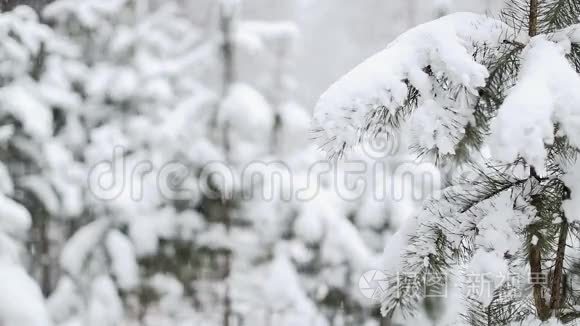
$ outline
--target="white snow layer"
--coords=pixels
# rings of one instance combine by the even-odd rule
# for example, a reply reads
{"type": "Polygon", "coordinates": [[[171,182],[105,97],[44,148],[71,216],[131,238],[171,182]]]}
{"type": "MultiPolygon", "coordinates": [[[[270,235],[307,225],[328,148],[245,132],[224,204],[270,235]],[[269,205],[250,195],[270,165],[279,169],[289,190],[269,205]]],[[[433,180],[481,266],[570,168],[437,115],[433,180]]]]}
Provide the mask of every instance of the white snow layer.
{"type": "Polygon", "coordinates": [[[3,195],[0,195],[0,228],[2,231],[17,235],[21,235],[25,233],[30,226],[32,221],[29,213],[26,208],[15,201],[3,195]]]}
{"type": "Polygon", "coordinates": [[[67,272],[74,276],[78,276],[82,272],[86,259],[93,251],[97,249],[100,244],[104,239],[105,234],[110,227],[110,221],[106,219],[100,219],[86,225],[77,231],[70,239],[62,250],[61,259],[61,265],[67,272]]]}
{"type": "Polygon", "coordinates": [[[0,259],[0,277],[3,281],[0,284],[0,325],[37,326],[48,326],[52,325],[44,304],[44,299],[41,292],[36,283],[26,272],[23,268],[15,264],[4,259],[0,259]]]}
{"type": "Polygon", "coordinates": [[[571,193],[570,199],[563,202],[563,209],[566,216],[569,222],[580,222],[580,217],[578,213],[580,210],[580,163],[578,160],[567,172],[562,178],[562,180],[566,185],[570,189],[571,193]]]}
{"type": "Polygon", "coordinates": [[[462,88],[469,94],[476,94],[476,89],[484,86],[488,73],[487,68],[475,61],[473,55],[477,44],[495,45],[499,43],[507,27],[497,20],[481,15],[469,13],[456,13],[419,26],[403,34],[383,50],[356,67],[330,87],[321,97],[315,108],[314,127],[318,132],[324,149],[332,155],[338,150],[354,146],[367,128],[367,119],[381,107],[387,108],[389,116],[395,116],[408,99],[408,83],[416,88],[421,95],[417,115],[426,115],[426,118],[417,117],[418,125],[430,139],[424,145],[428,147],[435,147],[446,153],[452,153],[453,148],[445,135],[438,135],[437,130],[441,124],[453,119],[453,114],[458,113],[459,123],[465,126],[472,118],[470,103],[438,94],[435,80],[423,70],[429,66],[436,78],[446,78],[453,87],[462,88]],[[444,110],[451,106],[452,110],[444,110]]]}
{"type": "Polygon", "coordinates": [[[117,230],[112,230],[107,236],[106,245],[111,262],[111,268],[117,282],[121,288],[126,290],[131,289],[137,286],[139,281],[138,277],[139,273],[135,251],[129,238],[117,230]]]}
{"type": "Polygon", "coordinates": [[[547,156],[545,145],[553,144],[554,136],[554,124],[560,124],[562,133],[568,136],[571,145],[578,147],[580,143],[580,95],[577,91],[580,87],[580,78],[566,57],[570,47],[570,41],[566,40],[558,43],[547,40],[544,36],[538,36],[531,41],[524,51],[521,69],[516,86],[510,90],[509,94],[500,108],[497,118],[492,121],[490,145],[493,154],[497,159],[505,161],[513,161],[520,155],[540,172],[547,156]]]}

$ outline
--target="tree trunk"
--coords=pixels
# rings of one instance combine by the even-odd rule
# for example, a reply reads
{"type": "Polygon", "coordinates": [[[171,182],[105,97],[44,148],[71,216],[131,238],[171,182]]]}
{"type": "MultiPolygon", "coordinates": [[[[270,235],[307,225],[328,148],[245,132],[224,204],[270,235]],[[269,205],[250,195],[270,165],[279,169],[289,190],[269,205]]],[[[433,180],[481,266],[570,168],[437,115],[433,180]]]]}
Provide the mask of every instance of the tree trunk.
{"type": "MultiPolygon", "coordinates": [[[[230,89],[235,80],[235,64],[234,60],[235,56],[234,52],[235,48],[233,37],[234,12],[234,8],[221,3],[220,14],[220,25],[222,37],[222,44],[221,49],[223,62],[222,93],[222,100],[226,98],[229,94],[230,89]]],[[[225,291],[223,301],[224,308],[223,319],[223,326],[230,326],[233,315],[233,306],[231,298],[231,283],[232,255],[231,248],[227,248],[225,260],[225,274],[224,278],[225,286],[225,291]]],[[[232,199],[228,194],[223,204],[226,210],[224,218],[224,222],[226,230],[226,236],[230,238],[232,223],[231,216],[233,208],[232,199]]],[[[222,140],[225,153],[226,161],[229,161],[230,144],[228,130],[229,132],[229,124],[223,126],[222,140]]]]}
{"type": "Polygon", "coordinates": [[[530,275],[530,280],[532,284],[533,288],[533,297],[538,317],[540,320],[544,321],[548,319],[550,314],[549,306],[546,303],[545,298],[544,287],[546,283],[545,281],[546,279],[543,274],[542,265],[541,250],[538,245],[530,244],[529,253],[530,275]]]}
{"type": "Polygon", "coordinates": [[[537,27],[538,29],[538,0],[530,0],[529,25],[528,23],[528,27],[529,35],[531,37],[536,36],[538,32],[537,27]]]}
{"type": "Polygon", "coordinates": [[[553,274],[551,289],[550,309],[555,313],[556,317],[559,317],[559,311],[561,306],[562,298],[563,294],[562,287],[564,276],[564,261],[568,230],[568,221],[563,221],[560,226],[560,231],[553,274]]]}
{"type": "MultiPolygon", "coordinates": [[[[550,309],[546,302],[544,290],[545,280],[542,269],[542,260],[540,247],[536,244],[529,244],[530,279],[532,283],[534,304],[537,312],[538,318],[543,321],[549,319],[550,309]]],[[[537,34],[538,16],[538,0],[530,0],[529,14],[528,19],[528,33],[531,38],[537,34]]],[[[533,166],[530,169],[530,177],[538,177],[533,166]]]]}

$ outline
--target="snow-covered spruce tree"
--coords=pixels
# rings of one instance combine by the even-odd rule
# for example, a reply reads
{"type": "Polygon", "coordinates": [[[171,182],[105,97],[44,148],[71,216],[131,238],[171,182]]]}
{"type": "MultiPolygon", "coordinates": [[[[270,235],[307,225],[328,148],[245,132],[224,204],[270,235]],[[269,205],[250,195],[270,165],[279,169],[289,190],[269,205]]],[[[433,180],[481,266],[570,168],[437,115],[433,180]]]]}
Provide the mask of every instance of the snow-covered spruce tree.
{"type": "Polygon", "coordinates": [[[406,222],[399,233],[386,245],[385,262],[388,273],[381,311],[387,316],[412,314],[418,301],[427,296],[425,289],[435,282],[449,285],[447,310],[439,322],[448,324],[491,325],[518,323],[534,324],[554,318],[554,322],[569,323],[579,317],[577,296],[578,276],[578,166],[576,156],[580,143],[579,68],[579,25],[580,7],[577,1],[559,0],[531,0],[510,2],[499,19],[466,13],[454,14],[417,27],[402,35],[386,49],[360,65],[336,83],[321,97],[315,112],[316,131],[330,157],[337,158],[361,141],[385,134],[410,133],[414,148],[422,155],[433,157],[439,162],[455,164],[458,176],[444,189],[425,202],[421,211],[406,222]]]}
{"type": "Polygon", "coordinates": [[[187,244],[202,225],[202,218],[191,208],[197,201],[194,193],[186,198],[172,196],[168,164],[195,153],[188,145],[188,139],[196,139],[195,131],[185,125],[205,100],[207,93],[196,81],[197,66],[203,66],[199,59],[197,30],[173,1],[56,1],[45,9],[45,18],[53,24],[56,31],[81,49],[83,55],[75,60],[62,60],[53,70],[73,88],[80,101],[74,112],[65,116],[62,129],[82,132],[68,146],[77,161],[83,168],[85,195],[81,201],[85,213],[75,220],[73,231],[62,251],[60,282],[48,301],[57,323],[110,324],[131,323],[161,325],[195,320],[194,305],[185,284],[190,282],[191,266],[181,259],[167,260],[162,258],[180,256],[180,244],[187,244]]]}
{"type": "Polygon", "coordinates": [[[74,185],[74,165],[70,165],[68,153],[55,135],[60,133],[58,116],[62,116],[69,108],[66,93],[54,78],[46,73],[50,65],[62,58],[74,58],[78,53],[75,48],[56,35],[49,27],[40,23],[37,15],[30,7],[17,7],[12,11],[0,14],[0,55],[2,63],[0,67],[0,108],[2,137],[0,149],[2,184],[1,263],[0,272],[4,280],[3,284],[0,313],[0,322],[4,324],[35,325],[51,325],[40,289],[19,263],[23,257],[33,277],[41,284],[43,292],[49,293],[54,285],[52,258],[55,232],[49,232],[49,225],[53,225],[57,220],[79,213],[75,206],[78,201],[78,184],[74,185]],[[21,249],[26,242],[26,256],[21,249]]]}

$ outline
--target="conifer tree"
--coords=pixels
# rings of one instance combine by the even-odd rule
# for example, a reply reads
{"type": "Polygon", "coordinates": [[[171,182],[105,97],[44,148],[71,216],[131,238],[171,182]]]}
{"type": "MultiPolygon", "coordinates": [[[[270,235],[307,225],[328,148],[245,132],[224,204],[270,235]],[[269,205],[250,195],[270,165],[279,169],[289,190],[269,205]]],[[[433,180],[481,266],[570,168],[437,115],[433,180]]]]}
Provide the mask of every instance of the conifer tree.
{"type": "Polygon", "coordinates": [[[447,310],[443,323],[478,325],[530,324],[548,321],[567,323],[578,318],[577,272],[578,242],[578,166],[576,159],[579,146],[578,126],[580,113],[577,91],[580,86],[579,65],[580,5],[574,0],[521,0],[507,3],[505,10],[498,19],[471,14],[453,14],[410,30],[389,47],[360,65],[332,86],[320,99],[315,112],[316,132],[330,157],[337,158],[357,144],[381,135],[408,134],[414,148],[422,157],[455,166],[456,176],[448,186],[425,202],[421,211],[405,223],[397,237],[386,245],[386,268],[389,273],[382,300],[382,312],[387,316],[412,314],[420,301],[428,294],[429,284],[445,282],[449,287],[447,310]],[[478,285],[482,291],[472,291],[478,285]]]}
{"type": "Polygon", "coordinates": [[[21,6],[0,15],[0,55],[2,62],[0,69],[0,121],[2,133],[0,151],[2,214],[0,226],[2,247],[0,253],[1,271],[5,286],[2,291],[3,305],[0,318],[4,324],[50,325],[51,321],[45,306],[43,295],[49,293],[54,285],[55,254],[53,236],[48,231],[59,217],[65,219],[77,212],[75,201],[78,188],[72,176],[75,170],[74,164],[64,168],[70,158],[62,143],[58,117],[68,110],[66,95],[54,78],[45,73],[53,63],[65,58],[75,58],[78,50],[41,22],[37,14],[29,7],[21,6]],[[52,96],[53,92],[62,94],[61,98],[52,96]]]}
{"type": "Polygon", "coordinates": [[[174,122],[176,111],[197,108],[196,100],[203,102],[205,92],[197,86],[194,67],[198,64],[198,30],[180,14],[175,2],[133,1],[62,1],[55,2],[45,9],[45,18],[51,22],[55,31],[81,51],[78,57],[53,62],[46,74],[56,79],[58,85],[72,92],[76,101],[60,118],[60,137],[77,165],[82,167],[83,196],[75,200],[83,210],[72,219],[70,234],[65,234],[65,245],[57,248],[60,255],[59,281],[49,300],[54,320],[59,323],[75,323],[109,325],[132,322],[142,324],[167,322],[173,319],[194,318],[193,307],[180,281],[185,280],[182,271],[189,266],[180,261],[175,264],[166,264],[162,254],[172,249],[179,254],[179,240],[198,229],[200,217],[187,206],[195,197],[176,203],[177,199],[160,190],[169,180],[156,178],[169,161],[182,154],[182,128],[174,122]],[[151,256],[156,256],[158,264],[152,264],[151,256]],[[175,248],[163,247],[169,241],[175,248]]]}

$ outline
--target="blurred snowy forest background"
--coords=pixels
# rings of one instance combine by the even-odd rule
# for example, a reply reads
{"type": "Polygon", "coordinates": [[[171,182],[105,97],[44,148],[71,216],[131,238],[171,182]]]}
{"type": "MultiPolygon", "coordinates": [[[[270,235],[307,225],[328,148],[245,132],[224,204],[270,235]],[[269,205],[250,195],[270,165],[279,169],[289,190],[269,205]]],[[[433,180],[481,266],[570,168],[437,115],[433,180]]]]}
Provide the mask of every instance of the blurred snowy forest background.
{"type": "MultiPolygon", "coordinates": [[[[385,243],[422,198],[394,195],[402,190],[438,186],[409,184],[397,169],[411,160],[400,144],[390,144],[383,153],[359,152],[359,159],[380,162],[382,177],[374,180],[393,193],[379,201],[369,191],[360,193],[346,186],[336,191],[345,175],[331,173],[313,186],[310,182],[311,168],[326,159],[310,139],[311,106],[331,82],[410,27],[453,11],[497,12],[499,1],[485,0],[63,0],[2,0],[0,22],[0,272],[0,326],[212,325],[234,326],[305,325],[387,325],[380,317],[377,304],[361,291],[360,279],[367,270],[379,269],[385,243]],[[291,183],[273,182],[287,167],[291,173],[291,183]],[[246,184],[243,175],[249,171],[263,176],[246,184]],[[283,196],[297,188],[305,190],[306,197],[283,196]],[[230,176],[233,183],[213,179],[215,175],[230,176]],[[256,193],[274,195],[266,199],[256,193]]],[[[420,302],[425,307],[415,323],[434,324],[439,316],[439,302],[420,302]]],[[[437,168],[421,163],[405,172],[438,175],[437,168]]]]}
{"type": "MultiPolygon", "coordinates": [[[[299,84],[296,91],[297,95],[306,107],[312,107],[321,93],[336,79],[366,58],[382,49],[397,36],[412,27],[435,18],[443,12],[466,11],[495,14],[500,10],[503,2],[499,0],[362,0],[358,1],[340,0],[246,0],[243,5],[243,16],[249,19],[290,21],[296,24],[300,31],[300,37],[293,62],[294,72],[299,84]]],[[[201,0],[191,1],[183,0],[192,7],[191,11],[198,22],[203,22],[207,17],[207,9],[214,0],[201,0]]]]}

